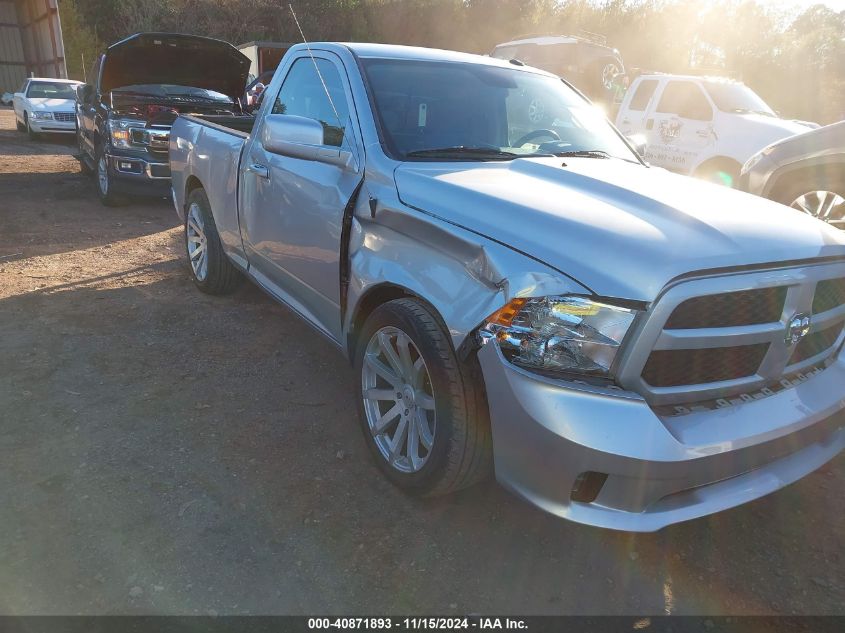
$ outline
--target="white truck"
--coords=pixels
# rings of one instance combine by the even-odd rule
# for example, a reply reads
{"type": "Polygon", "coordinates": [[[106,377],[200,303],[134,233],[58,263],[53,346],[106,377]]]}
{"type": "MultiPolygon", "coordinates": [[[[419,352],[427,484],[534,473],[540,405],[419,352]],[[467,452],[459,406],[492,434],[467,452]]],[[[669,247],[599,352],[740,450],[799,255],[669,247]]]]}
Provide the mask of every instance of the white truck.
{"type": "Polygon", "coordinates": [[[813,124],[781,119],[759,96],[743,83],[722,78],[661,74],[643,74],[635,79],[622,102],[616,118],[616,126],[627,137],[639,137],[645,144],[645,157],[651,164],[687,175],[692,175],[731,186],[736,184],[743,164],[759,150],[776,141],[812,129],[813,124]]]}
{"type": "MultiPolygon", "coordinates": [[[[194,282],[204,293],[224,294],[245,276],[302,317],[352,361],[359,422],[372,456],[389,481],[414,494],[440,494],[470,485],[494,469],[498,481],[542,509],[571,520],[615,529],[649,531],[750,501],[798,479],[835,457],[845,445],[845,233],[799,212],[764,199],[649,167],[590,103],[551,73],[488,57],[387,45],[325,43],[291,47],[271,82],[255,120],[208,115],[178,117],[170,135],[173,195],[194,282]],[[549,119],[539,127],[530,113],[539,101],[549,119]]],[[[270,407],[285,407],[284,399],[268,393],[270,407]]]]}

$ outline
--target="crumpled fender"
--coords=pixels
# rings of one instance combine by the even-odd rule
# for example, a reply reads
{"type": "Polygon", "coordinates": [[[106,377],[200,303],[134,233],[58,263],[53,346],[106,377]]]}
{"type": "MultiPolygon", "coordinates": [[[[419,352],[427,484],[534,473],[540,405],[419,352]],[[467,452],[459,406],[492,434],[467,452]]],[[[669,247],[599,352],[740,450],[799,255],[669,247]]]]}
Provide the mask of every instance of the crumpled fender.
{"type": "Polygon", "coordinates": [[[425,300],[435,308],[447,327],[455,350],[460,349],[468,335],[480,325],[485,318],[514,298],[572,293],[592,294],[589,290],[542,263],[486,238],[398,203],[370,202],[366,185],[357,203],[350,232],[348,306],[345,314],[344,329],[348,341],[353,332],[357,311],[366,295],[384,285],[398,287],[425,300]]]}

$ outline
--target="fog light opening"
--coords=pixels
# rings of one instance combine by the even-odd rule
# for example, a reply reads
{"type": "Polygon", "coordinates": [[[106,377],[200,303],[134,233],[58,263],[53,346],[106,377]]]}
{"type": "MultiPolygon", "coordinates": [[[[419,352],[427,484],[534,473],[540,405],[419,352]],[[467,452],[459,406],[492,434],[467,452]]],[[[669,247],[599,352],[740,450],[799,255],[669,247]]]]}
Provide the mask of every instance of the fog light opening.
{"type": "Polygon", "coordinates": [[[591,503],[595,501],[607,479],[608,475],[604,473],[589,471],[578,475],[573,485],[571,493],[571,500],[584,503],[591,503]]]}

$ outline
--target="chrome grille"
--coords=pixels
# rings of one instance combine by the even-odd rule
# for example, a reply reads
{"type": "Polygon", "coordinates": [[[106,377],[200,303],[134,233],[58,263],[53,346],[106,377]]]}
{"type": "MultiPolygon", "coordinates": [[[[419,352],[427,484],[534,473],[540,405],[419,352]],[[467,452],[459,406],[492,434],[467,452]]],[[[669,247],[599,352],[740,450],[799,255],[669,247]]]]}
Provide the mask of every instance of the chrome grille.
{"type": "Polygon", "coordinates": [[[53,112],[54,120],[61,122],[75,122],[76,118],[75,113],[71,112],[53,112]]]}
{"type": "Polygon", "coordinates": [[[845,262],[751,272],[719,277],[704,277],[681,282],[669,287],[653,305],[637,327],[633,340],[619,360],[618,374],[622,386],[640,393],[654,406],[673,405],[726,397],[759,389],[790,374],[803,371],[832,357],[841,346],[845,333],[845,262]],[[810,332],[794,341],[786,335],[802,328],[789,329],[796,317],[810,318],[810,332]]]}

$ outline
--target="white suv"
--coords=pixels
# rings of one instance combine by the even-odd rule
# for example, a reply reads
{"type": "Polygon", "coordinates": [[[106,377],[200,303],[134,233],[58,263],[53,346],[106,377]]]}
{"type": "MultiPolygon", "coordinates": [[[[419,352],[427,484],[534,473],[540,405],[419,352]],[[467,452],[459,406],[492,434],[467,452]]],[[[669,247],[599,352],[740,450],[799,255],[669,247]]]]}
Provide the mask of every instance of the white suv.
{"type": "Polygon", "coordinates": [[[776,141],[803,132],[816,126],[806,123],[781,119],[759,96],[743,83],[720,78],[656,74],[644,74],[636,79],[624,98],[616,119],[617,128],[627,136],[640,135],[646,145],[646,159],[651,163],[683,174],[699,176],[732,186],[737,182],[741,167],[755,152],[776,141]]]}

